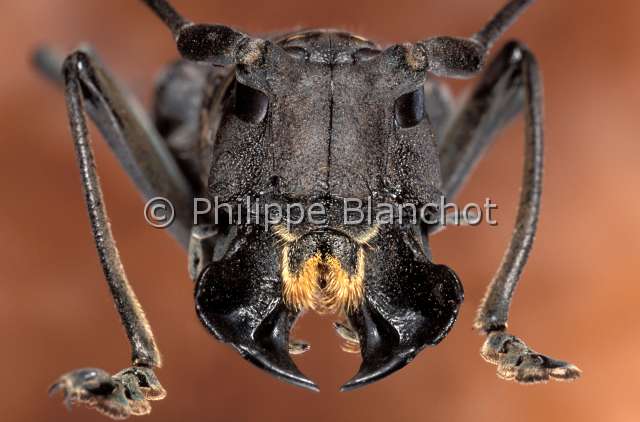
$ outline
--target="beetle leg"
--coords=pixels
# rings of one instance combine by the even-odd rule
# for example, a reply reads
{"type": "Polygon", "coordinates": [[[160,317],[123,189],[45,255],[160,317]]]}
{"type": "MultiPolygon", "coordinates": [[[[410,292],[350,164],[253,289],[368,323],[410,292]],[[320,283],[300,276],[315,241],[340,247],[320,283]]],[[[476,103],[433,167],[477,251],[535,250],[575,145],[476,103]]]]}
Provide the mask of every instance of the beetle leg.
{"type": "Polygon", "coordinates": [[[578,378],[581,373],[580,369],[568,362],[560,361],[538,353],[531,349],[520,339],[503,331],[492,331],[488,335],[481,352],[482,357],[488,362],[497,365],[497,373],[499,377],[508,380],[515,380],[521,383],[534,383],[545,382],[550,379],[563,380],[572,380],[578,378]]]}
{"type": "MultiPolygon", "coordinates": [[[[449,200],[453,200],[480,158],[494,139],[496,133],[510,122],[523,110],[524,100],[523,78],[522,71],[524,65],[523,61],[531,62],[523,57],[525,50],[527,57],[532,56],[525,47],[516,42],[512,42],[505,47],[494,62],[489,65],[487,70],[467,101],[462,105],[448,125],[442,143],[439,147],[441,174],[443,183],[442,190],[449,200]]],[[[533,140],[542,143],[542,129],[539,127],[540,138],[533,140]]],[[[542,144],[538,152],[542,157],[542,144]]],[[[535,95],[542,95],[539,91],[535,95]]],[[[542,117],[537,115],[538,120],[542,117]]]]}
{"type": "Polygon", "coordinates": [[[124,370],[112,376],[104,370],[93,368],[83,368],[68,373],[60,377],[49,389],[49,394],[53,395],[59,391],[63,392],[65,405],[70,409],[73,404],[81,403],[94,408],[100,412],[114,419],[124,419],[132,415],[144,415],[150,413],[151,409],[149,401],[162,399],[166,396],[166,392],[159,382],[152,369],[147,367],[132,367],[124,370]]]}
{"type": "Polygon", "coordinates": [[[95,86],[92,81],[99,73],[84,53],[77,52],[67,58],[63,67],[66,88],[65,92],[71,131],[74,143],[93,235],[102,267],[132,350],[132,367],[124,370],[113,376],[100,369],[80,369],[62,376],[52,387],[51,392],[62,390],[67,404],[78,402],[89,405],[114,418],[125,418],[131,415],[145,414],[150,412],[149,400],[157,400],[165,397],[165,392],[151,369],[161,366],[161,358],[146,316],[126,276],[112,233],[95,164],[94,156],[85,116],[85,102],[105,100],[109,103],[107,97],[96,97],[95,86]]]}
{"type": "Polygon", "coordinates": [[[511,42],[503,49],[454,121],[441,149],[444,192],[448,195],[453,196],[488,145],[497,129],[503,126],[524,107],[526,120],[525,161],[522,189],[515,230],[499,270],[490,285],[476,318],[475,327],[489,335],[481,353],[487,361],[498,365],[498,372],[501,377],[522,382],[537,382],[549,379],[574,379],[580,375],[579,369],[571,364],[555,360],[535,352],[519,339],[505,332],[511,300],[532,246],[537,226],[541,195],[543,159],[543,145],[541,88],[537,62],[529,50],[517,42],[511,42]]]}
{"type": "MultiPolygon", "coordinates": [[[[82,108],[92,119],[127,173],[147,200],[156,197],[167,198],[175,208],[175,220],[169,228],[178,241],[186,248],[188,244],[192,223],[193,187],[180,169],[166,143],[130,93],[124,90],[86,47],[72,54],[67,60],[66,65],[67,73],[71,70],[78,86],[79,95],[83,97],[82,108]],[[71,60],[77,69],[71,69],[71,60]]],[[[35,52],[33,60],[37,68],[47,77],[57,83],[64,84],[62,73],[63,61],[58,54],[47,48],[41,48],[35,52]]]]}

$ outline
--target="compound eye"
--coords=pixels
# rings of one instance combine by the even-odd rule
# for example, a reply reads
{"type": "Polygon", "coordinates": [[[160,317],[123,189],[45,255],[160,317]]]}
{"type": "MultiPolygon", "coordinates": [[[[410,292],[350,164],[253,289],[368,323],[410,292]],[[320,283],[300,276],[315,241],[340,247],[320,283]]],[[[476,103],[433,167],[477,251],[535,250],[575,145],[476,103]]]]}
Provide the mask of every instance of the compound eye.
{"type": "Polygon", "coordinates": [[[268,97],[263,92],[236,81],[235,93],[234,112],[235,115],[242,120],[249,123],[260,123],[265,117],[268,109],[269,101],[268,97]]]}
{"type": "Polygon", "coordinates": [[[395,102],[395,119],[398,125],[403,128],[409,128],[415,126],[421,122],[426,115],[424,93],[423,86],[414,91],[401,95],[395,102]]]}

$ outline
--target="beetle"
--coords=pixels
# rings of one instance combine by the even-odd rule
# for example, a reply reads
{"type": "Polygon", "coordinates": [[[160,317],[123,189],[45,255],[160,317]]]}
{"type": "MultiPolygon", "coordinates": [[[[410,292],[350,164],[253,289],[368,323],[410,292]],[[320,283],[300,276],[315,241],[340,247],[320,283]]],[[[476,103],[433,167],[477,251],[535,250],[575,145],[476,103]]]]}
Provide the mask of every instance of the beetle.
{"type": "Polygon", "coordinates": [[[478,33],[468,38],[440,36],[383,48],[360,36],[335,30],[302,30],[265,39],[250,36],[223,25],[195,24],[186,20],[165,0],[142,0],[170,29],[182,58],[166,70],[156,90],[153,120],[147,117],[129,93],[109,74],[89,48],[80,48],[64,59],[45,47],[35,52],[35,64],[46,76],[63,86],[90,222],[100,261],[132,349],[132,366],[113,375],[96,368],[79,369],[59,377],[50,392],[64,391],[66,404],[84,403],[115,419],[150,413],[150,401],[162,399],[166,394],[154,372],[162,363],[149,323],[127,279],[113,239],[96,169],[86,115],[91,117],[145,198],[166,198],[174,207],[173,235],[188,251],[190,274],[195,283],[196,313],[214,338],[229,344],[254,365],[288,382],[314,390],[318,387],[297,369],[290,355],[307,351],[308,344],[288,338],[292,326],[303,311],[334,312],[343,318],[335,328],[347,341],[346,350],[360,352],[363,361],[357,374],[341,388],[346,391],[377,381],[402,368],[426,347],[438,344],[452,328],[464,296],[459,278],[449,267],[432,262],[428,238],[444,223],[402,222],[346,224],[344,199],[419,206],[436,203],[439,197],[453,198],[499,129],[522,111],[526,117],[525,162],[516,227],[502,262],[479,309],[474,327],[487,336],[480,355],[496,366],[499,377],[524,383],[576,379],[582,374],[576,366],[536,352],[506,330],[510,302],[533,243],[541,200],[543,145],[541,81],[535,56],[520,41],[509,42],[489,64],[486,57],[497,39],[533,1],[511,0],[478,33]],[[207,218],[193,225],[194,199],[202,196],[236,204],[247,198],[280,205],[321,203],[329,212],[321,225],[303,219],[294,227],[256,222],[227,224],[207,218]],[[479,83],[456,112],[444,85],[432,77],[470,78],[484,71],[479,83]]]}

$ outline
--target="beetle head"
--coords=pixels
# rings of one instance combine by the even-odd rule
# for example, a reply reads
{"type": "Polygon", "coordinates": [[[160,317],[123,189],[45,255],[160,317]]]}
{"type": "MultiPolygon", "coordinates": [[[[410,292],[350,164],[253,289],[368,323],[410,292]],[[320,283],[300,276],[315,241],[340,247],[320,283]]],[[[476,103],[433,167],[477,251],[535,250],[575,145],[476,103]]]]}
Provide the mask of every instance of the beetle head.
{"type": "Polygon", "coordinates": [[[218,339],[232,344],[242,355],[256,365],[289,382],[314,389],[315,385],[299,372],[289,355],[289,331],[302,311],[335,312],[348,318],[358,337],[363,361],[359,373],[342,388],[351,389],[377,380],[407,365],[425,346],[438,344],[455,322],[463,291],[455,274],[446,267],[430,263],[426,237],[416,225],[343,225],[342,198],[420,205],[438,202],[440,178],[437,150],[426,107],[423,86],[427,74],[424,50],[411,45],[397,45],[384,50],[352,34],[328,31],[309,31],[266,42],[246,41],[246,48],[255,48],[250,59],[238,64],[223,101],[223,113],[215,135],[208,194],[222,202],[233,202],[248,197],[279,204],[320,202],[333,211],[327,222],[320,227],[304,223],[287,231],[280,226],[268,233],[261,227],[241,227],[224,258],[211,264],[200,276],[196,291],[197,310],[202,321],[218,339]]]}
{"type": "Polygon", "coordinates": [[[313,389],[317,387],[297,369],[289,355],[289,332],[299,314],[306,310],[339,313],[348,319],[359,340],[363,362],[357,375],[343,387],[346,391],[377,380],[407,365],[424,347],[437,344],[446,335],[456,318],[462,298],[462,287],[452,270],[431,262],[425,234],[417,224],[345,225],[343,219],[342,198],[420,205],[439,202],[439,161],[423,90],[428,65],[424,48],[408,44],[382,49],[359,37],[334,31],[305,31],[274,41],[245,41],[236,51],[252,50],[235,69],[222,103],[223,114],[215,135],[209,185],[210,196],[228,204],[248,197],[278,204],[321,202],[331,212],[327,222],[320,226],[304,223],[287,230],[279,226],[267,233],[263,227],[241,227],[223,259],[212,263],[199,278],[195,296],[200,319],[218,339],[232,344],[245,358],[285,380],[313,389]]]}
{"type": "MultiPolygon", "coordinates": [[[[482,68],[489,47],[533,0],[511,0],[484,29],[471,38],[437,37],[382,49],[356,36],[330,31],[306,31],[275,40],[255,39],[223,25],[191,25],[176,15],[166,2],[154,1],[156,12],[170,25],[183,58],[219,65],[234,65],[234,76],[223,102],[222,118],[210,142],[213,146],[209,194],[224,203],[251,197],[278,203],[304,202],[315,199],[326,201],[344,198],[388,200],[398,204],[423,205],[432,201],[440,186],[439,161],[422,86],[428,74],[463,78],[473,76],[482,68]]],[[[299,372],[288,354],[289,331],[301,311],[307,308],[326,308],[343,312],[358,335],[363,361],[359,373],[342,388],[348,390],[382,378],[407,364],[425,347],[439,343],[454,323],[463,295],[459,280],[449,268],[431,263],[425,232],[420,225],[361,226],[361,233],[372,235],[365,240],[334,223],[298,234],[243,225],[229,241],[225,256],[209,264],[200,276],[195,290],[199,318],[218,339],[232,344],[246,359],[286,380],[312,389],[316,386],[299,372]]]]}

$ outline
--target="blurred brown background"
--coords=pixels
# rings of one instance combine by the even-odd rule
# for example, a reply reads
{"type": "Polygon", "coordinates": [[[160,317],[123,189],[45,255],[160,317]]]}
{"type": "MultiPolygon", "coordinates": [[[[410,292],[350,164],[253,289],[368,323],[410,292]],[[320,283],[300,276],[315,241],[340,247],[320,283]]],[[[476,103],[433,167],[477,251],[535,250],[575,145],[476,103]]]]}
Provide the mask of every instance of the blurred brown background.
{"type": "MultiPolygon", "coordinates": [[[[435,259],[453,267],[465,282],[466,302],[454,330],[439,347],[427,350],[407,368],[383,381],[353,393],[339,394],[336,388],[356,372],[360,357],[342,353],[328,317],[309,315],[300,323],[297,335],[312,342],[313,350],[297,360],[302,370],[318,382],[323,392],[317,395],[282,383],[251,367],[227,347],[214,341],[196,321],[184,253],[167,234],[148,227],[143,220],[142,201],[99,137],[94,138],[107,202],[127,270],[151,321],[165,358],[165,367],[157,373],[170,395],[156,404],[148,421],[327,421],[497,421],[635,421],[640,420],[638,334],[640,291],[640,223],[638,115],[640,95],[636,80],[640,70],[639,1],[539,0],[502,40],[518,36],[537,52],[545,78],[547,146],[545,194],[539,236],[514,304],[510,328],[540,351],[574,362],[585,371],[577,383],[521,386],[496,379],[495,368],[483,362],[477,353],[483,339],[470,329],[476,308],[506,246],[515,215],[522,160],[522,120],[502,133],[459,201],[483,201],[487,195],[500,205],[497,228],[452,229],[434,238],[435,259]]],[[[160,22],[136,0],[30,0],[4,3],[1,30],[0,129],[0,281],[0,414],[3,421],[59,420],[72,421],[105,420],[94,412],[79,408],[68,414],[58,399],[47,399],[46,388],[61,373],[80,366],[98,366],[114,371],[129,365],[129,348],[106,289],[90,235],[61,93],[39,78],[28,64],[28,55],[37,43],[45,41],[68,50],[83,40],[93,43],[106,63],[148,104],[155,73],[176,55],[172,40],[160,22]]],[[[467,35],[477,31],[505,0],[427,0],[302,2],[291,0],[175,0],[176,7],[193,20],[225,23],[257,34],[298,26],[347,28],[385,43],[419,39],[436,34],[467,35]]],[[[458,93],[467,83],[456,83],[458,93]]]]}

